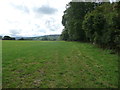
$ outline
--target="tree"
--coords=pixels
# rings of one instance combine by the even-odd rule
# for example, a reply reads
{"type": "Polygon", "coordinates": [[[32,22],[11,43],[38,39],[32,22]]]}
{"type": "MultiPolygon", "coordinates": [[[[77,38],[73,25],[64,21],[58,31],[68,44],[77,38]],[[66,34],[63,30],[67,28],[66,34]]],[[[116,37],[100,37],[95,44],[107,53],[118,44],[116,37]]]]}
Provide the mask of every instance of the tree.
{"type": "Polygon", "coordinates": [[[79,41],[85,41],[93,43],[103,48],[107,48],[118,51],[120,48],[120,13],[120,2],[112,3],[112,4],[108,2],[109,3],[90,3],[82,2],[76,3],[70,2],[67,6],[66,11],[65,9],[64,14],[62,18],[62,23],[64,27],[62,34],[61,33],[62,40],[79,41]]]}
{"type": "Polygon", "coordinates": [[[20,38],[19,40],[26,40],[24,38],[20,38]]]}
{"type": "Polygon", "coordinates": [[[67,41],[69,37],[68,32],[68,31],[64,29],[60,37],[61,39],[67,41]]]}
{"type": "Polygon", "coordinates": [[[4,36],[2,40],[15,40],[15,38],[8,36],[4,36]]]}
{"type": "Polygon", "coordinates": [[[66,11],[65,9],[64,14],[62,18],[62,23],[65,28],[66,29],[64,29],[62,34],[65,34],[61,36],[65,37],[63,36],[69,36],[67,37],[68,39],[66,40],[77,41],[85,41],[86,38],[84,30],[82,28],[82,23],[84,19],[84,16],[89,12],[90,12],[95,8],[96,4],[94,3],[86,2],[88,3],[84,2],[80,2],[78,3],[74,2],[70,2],[67,6],[66,11]],[[64,35],[67,34],[69,35],[64,35]]]}
{"type": "Polygon", "coordinates": [[[116,49],[116,50],[120,48],[120,19],[119,21],[120,12],[118,8],[119,3],[112,3],[114,4],[106,3],[102,4],[104,5],[99,6],[94,10],[91,12],[86,14],[84,18],[83,25],[82,23],[82,28],[83,28],[86,34],[87,40],[93,43],[95,43],[100,46],[105,48],[106,47],[112,49],[116,49]]]}

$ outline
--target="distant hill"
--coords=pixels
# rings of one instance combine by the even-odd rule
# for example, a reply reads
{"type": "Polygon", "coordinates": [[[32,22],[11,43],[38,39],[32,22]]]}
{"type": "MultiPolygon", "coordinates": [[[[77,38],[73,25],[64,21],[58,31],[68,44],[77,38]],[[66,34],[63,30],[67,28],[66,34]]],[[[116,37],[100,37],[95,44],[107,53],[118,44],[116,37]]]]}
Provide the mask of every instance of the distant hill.
{"type": "Polygon", "coordinates": [[[48,41],[55,41],[60,40],[60,35],[58,34],[54,35],[47,35],[34,37],[15,37],[16,40],[24,39],[25,40],[35,40],[48,41]]]}
{"type": "Polygon", "coordinates": [[[37,40],[46,41],[55,41],[60,40],[60,35],[44,35],[46,36],[42,36],[34,37],[33,40],[37,40]]]}
{"type": "Polygon", "coordinates": [[[34,37],[15,37],[16,40],[18,40],[22,38],[25,40],[33,40],[34,37]]]}

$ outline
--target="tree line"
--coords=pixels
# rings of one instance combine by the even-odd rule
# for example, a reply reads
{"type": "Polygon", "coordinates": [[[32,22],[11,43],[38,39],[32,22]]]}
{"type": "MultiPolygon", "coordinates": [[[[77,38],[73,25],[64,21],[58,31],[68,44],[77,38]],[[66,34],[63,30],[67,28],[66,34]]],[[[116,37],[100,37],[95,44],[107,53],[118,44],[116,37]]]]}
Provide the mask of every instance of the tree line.
{"type": "Polygon", "coordinates": [[[4,40],[15,40],[15,38],[13,37],[7,36],[5,36],[1,39],[4,40]]]}
{"type": "Polygon", "coordinates": [[[88,2],[70,2],[70,3],[66,5],[66,11],[65,9],[64,14],[62,17],[62,23],[64,27],[64,28],[61,35],[61,39],[67,41],[76,41],[89,42],[97,45],[103,48],[106,48],[111,49],[118,52],[120,49],[120,2],[109,3],[109,2],[102,3],[88,2]]]}
{"type": "Polygon", "coordinates": [[[0,40],[34,40],[47,41],[56,41],[60,40],[60,35],[44,35],[44,36],[30,37],[18,37],[4,36],[5,37],[0,36],[0,40]]]}

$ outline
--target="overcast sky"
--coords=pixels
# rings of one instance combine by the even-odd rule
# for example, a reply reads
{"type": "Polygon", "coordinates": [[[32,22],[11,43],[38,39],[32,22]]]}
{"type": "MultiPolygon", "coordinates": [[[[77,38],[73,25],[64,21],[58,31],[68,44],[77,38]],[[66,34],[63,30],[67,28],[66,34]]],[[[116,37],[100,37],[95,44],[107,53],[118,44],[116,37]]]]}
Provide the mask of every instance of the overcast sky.
{"type": "MultiPolygon", "coordinates": [[[[63,27],[61,23],[64,10],[65,10],[66,4],[73,0],[0,0],[0,35],[2,36],[6,35],[13,36],[24,36],[26,37],[46,35],[55,34],[61,34],[62,31],[64,27],[63,27]]],[[[114,0],[109,0],[112,1],[116,1],[114,0]]],[[[74,0],[76,1],[78,0],[74,0]]]]}
{"type": "Polygon", "coordinates": [[[63,12],[65,9],[66,4],[72,0],[0,0],[0,35],[5,36],[3,35],[18,36],[38,36],[42,35],[57,34],[61,34],[63,27],[61,23],[63,12]]]}

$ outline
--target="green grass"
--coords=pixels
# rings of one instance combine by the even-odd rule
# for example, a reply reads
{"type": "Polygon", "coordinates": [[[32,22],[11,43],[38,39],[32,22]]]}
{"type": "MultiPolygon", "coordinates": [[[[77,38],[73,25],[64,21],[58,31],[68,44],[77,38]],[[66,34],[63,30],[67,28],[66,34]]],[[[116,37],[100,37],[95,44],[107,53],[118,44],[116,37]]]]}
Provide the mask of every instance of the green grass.
{"type": "Polygon", "coordinates": [[[2,84],[3,88],[57,88],[55,87],[64,88],[117,88],[118,86],[118,56],[114,54],[109,54],[109,51],[103,51],[103,50],[92,45],[87,43],[72,42],[56,41],[3,41],[2,55],[3,61],[2,59],[3,79],[2,84]]]}
{"type": "Polygon", "coordinates": [[[0,40],[0,90],[2,87],[2,40],[0,40]]]}

